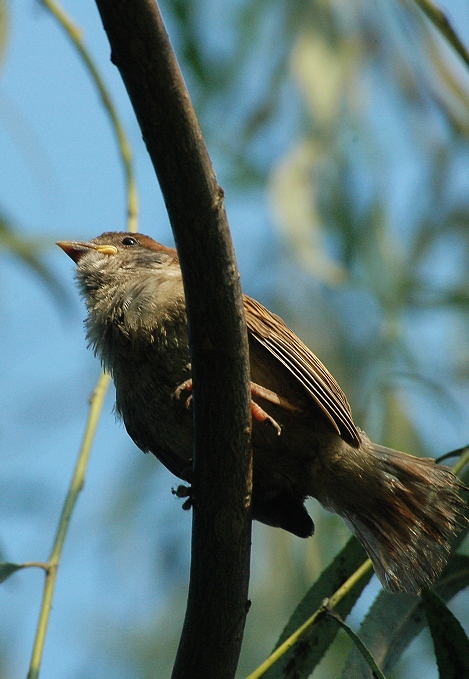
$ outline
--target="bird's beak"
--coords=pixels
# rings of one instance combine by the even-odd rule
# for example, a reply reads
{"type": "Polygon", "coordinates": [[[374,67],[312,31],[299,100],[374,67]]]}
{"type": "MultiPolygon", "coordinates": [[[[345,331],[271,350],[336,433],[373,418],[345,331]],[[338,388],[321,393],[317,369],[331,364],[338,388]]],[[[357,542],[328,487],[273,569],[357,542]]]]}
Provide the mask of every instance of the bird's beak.
{"type": "Polygon", "coordinates": [[[74,261],[77,263],[84,254],[89,250],[94,250],[105,255],[115,255],[118,251],[116,247],[112,245],[99,245],[87,242],[69,241],[58,241],[56,244],[74,261]]]}

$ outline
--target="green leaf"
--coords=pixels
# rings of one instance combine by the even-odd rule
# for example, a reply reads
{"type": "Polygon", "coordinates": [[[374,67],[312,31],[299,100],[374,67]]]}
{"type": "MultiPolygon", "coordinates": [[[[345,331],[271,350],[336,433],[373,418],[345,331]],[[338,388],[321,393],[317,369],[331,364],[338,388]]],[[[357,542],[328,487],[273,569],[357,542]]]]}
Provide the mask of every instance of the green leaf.
{"type": "MultiPolygon", "coordinates": [[[[418,595],[406,593],[392,594],[383,590],[376,599],[360,629],[359,635],[384,673],[389,673],[400,658],[404,650],[426,625],[423,601],[418,595]]],[[[455,554],[452,557],[441,578],[433,588],[443,601],[448,601],[469,584],[469,557],[455,554]]],[[[348,657],[343,672],[343,678],[358,677],[362,679],[371,679],[372,673],[360,654],[354,647],[348,657]]]]}
{"type": "Polygon", "coordinates": [[[4,251],[10,253],[16,257],[39,277],[41,281],[45,284],[60,303],[68,301],[68,297],[66,291],[58,279],[48,268],[41,259],[41,255],[44,250],[50,248],[53,242],[53,237],[37,239],[24,237],[20,233],[10,222],[0,210],[0,254],[4,251]]]}
{"type": "Polygon", "coordinates": [[[2,64],[6,50],[7,41],[8,33],[8,17],[6,4],[5,0],[0,0],[0,65],[2,64]]]}
{"type": "Polygon", "coordinates": [[[335,611],[328,611],[328,616],[335,620],[346,632],[350,637],[358,650],[374,675],[375,679],[386,679],[384,675],[377,665],[373,657],[364,643],[351,627],[344,622],[341,617],[336,614],[335,611]]]}
{"type": "Polygon", "coordinates": [[[22,569],[23,565],[5,562],[0,563],[0,583],[5,581],[8,577],[18,570],[22,569]]]}
{"type": "Polygon", "coordinates": [[[458,620],[447,607],[440,597],[430,590],[426,589],[422,593],[422,598],[428,623],[432,636],[439,672],[439,679],[457,679],[469,676],[469,640],[458,620]]]}
{"type": "MultiPolygon", "coordinates": [[[[281,635],[277,644],[276,648],[284,641],[321,606],[324,600],[332,595],[366,560],[365,551],[356,538],[352,537],[335,559],[324,571],[299,604],[281,635]]],[[[305,677],[309,676],[333,641],[337,633],[338,628],[335,622],[326,615],[320,621],[304,634],[300,643],[296,645],[265,673],[266,679],[279,679],[286,676],[305,677]]],[[[345,617],[349,613],[373,574],[371,570],[340,602],[335,608],[340,617],[345,617]]]]}

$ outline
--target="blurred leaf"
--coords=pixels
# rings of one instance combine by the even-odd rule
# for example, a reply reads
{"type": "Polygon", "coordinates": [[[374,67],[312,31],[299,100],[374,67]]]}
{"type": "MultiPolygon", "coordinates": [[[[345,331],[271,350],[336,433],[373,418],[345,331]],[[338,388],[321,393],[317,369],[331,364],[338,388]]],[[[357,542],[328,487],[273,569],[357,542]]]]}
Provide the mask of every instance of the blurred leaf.
{"type": "Polygon", "coordinates": [[[199,33],[199,2],[192,0],[172,0],[168,3],[168,11],[172,11],[173,17],[177,22],[180,33],[180,41],[182,53],[180,57],[191,71],[192,75],[196,77],[204,87],[212,91],[217,90],[221,87],[223,70],[221,63],[210,62],[206,57],[203,41],[199,33]]]}
{"type": "Polygon", "coordinates": [[[330,284],[336,284],[346,280],[346,272],[340,265],[332,260],[326,251],[322,218],[318,210],[312,185],[312,176],[325,150],[321,146],[306,142],[302,142],[286,156],[276,169],[271,179],[270,195],[276,217],[282,231],[306,269],[316,277],[330,284]]]}
{"type": "Polygon", "coordinates": [[[0,583],[4,582],[8,577],[17,571],[23,568],[23,566],[18,564],[4,562],[0,564],[0,583]]]}
{"type": "MultiPolygon", "coordinates": [[[[367,557],[363,548],[356,538],[352,537],[330,565],[324,571],[299,604],[282,633],[276,647],[282,643],[321,606],[325,598],[329,597],[363,564],[367,557]]],[[[325,616],[313,627],[304,634],[301,641],[297,644],[263,675],[268,679],[280,679],[287,676],[307,677],[317,665],[336,636],[338,628],[335,622],[325,616]]],[[[368,583],[374,572],[371,571],[357,583],[335,608],[336,612],[342,617],[347,616],[360,596],[364,588],[368,583]]]]}
{"type": "Polygon", "coordinates": [[[460,307],[466,310],[469,306],[469,289],[465,288],[462,289],[454,288],[448,291],[433,291],[426,288],[415,288],[412,292],[412,299],[410,300],[414,306],[422,308],[435,308],[444,307],[455,308],[460,307]]]}
{"type": "Polygon", "coordinates": [[[459,679],[469,676],[469,640],[460,623],[440,598],[430,590],[423,590],[422,595],[426,616],[432,636],[439,672],[439,679],[459,679]]]}
{"type": "Polygon", "coordinates": [[[343,36],[333,44],[324,36],[309,27],[301,32],[292,55],[292,69],[310,111],[313,120],[330,128],[336,126],[338,116],[342,115],[342,103],[344,98],[352,93],[351,82],[361,67],[362,48],[361,41],[343,36]]]}
{"type": "MultiPolygon", "coordinates": [[[[421,598],[415,594],[406,593],[392,594],[383,590],[378,596],[360,628],[359,635],[384,673],[389,673],[410,643],[422,630],[425,626],[424,604],[421,598]]],[[[469,585],[469,557],[455,554],[452,557],[441,578],[434,587],[434,591],[440,596],[443,601],[448,601],[469,585]]],[[[372,674],[357,649],[353,649],[348,657],[343,673],[343,678],[358,677],[365,679],[372,679],[372,674]]]]}
{"type": "Polygon", "coordinates": [[[2,250],[6,251],[17,257],[33,271],[49,289],[59,302],[65,302],[68,298],[65,289],[60,282],[45,264],[41,261],[40,254],[41,251],[50,247],[53,242],[52,238],[34,239],[22,237],[11,225],[5,217],[0,214],[0,255],[2,250]]]}
{"type": "Polygon", "coordinates": [[[0,66],[1,66],[5,56],[7,43],[8,31],[8,17],[6,4],[6,0],[0,0],[0,66]]]}
{"type": "MultiPolygon", "coordinates": [[[[452,51],[441,48],[441,36],[437,35],[435,31],[427,30],[424,42],[426,49],[429,70],[433,81],[434,94],[441,106],[445,109],[449,119],[458,131],[467,136],[469,129],[469,102],[468,93],[463,80],[465,70],[461,69],[459,59],[455,59],[452,51]]],[[[455,41],[452,46],[457,50],[456,43],[460,45],[464,53],[463,59],[467,57],[467,52],[458,38],[454,35],[455,41]]],[[[440,31],[444,32],[441,27],[445,25],[450,28],[446,18],[442,14],[441,18],[440,31]]]]}

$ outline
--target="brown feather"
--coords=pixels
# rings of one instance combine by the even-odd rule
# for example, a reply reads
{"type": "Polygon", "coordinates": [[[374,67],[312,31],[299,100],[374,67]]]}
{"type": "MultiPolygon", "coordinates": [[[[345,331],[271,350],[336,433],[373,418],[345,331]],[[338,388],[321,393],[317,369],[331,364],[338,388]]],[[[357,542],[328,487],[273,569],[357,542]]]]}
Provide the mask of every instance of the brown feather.
{"type": "Polygon", "coordinates": [[[346,442],[355,447],[359,446],[361,442],[361,436],[353,421],[350,407],[346,397],[337,382],[317,357],[299,339],[280,318],[269,311],[257,301],[245,295],[244,302],[248,330],[252,336],[270,352],[277,360],[281,362],[298,381],[331,422],[337,432],[346,442]]]}

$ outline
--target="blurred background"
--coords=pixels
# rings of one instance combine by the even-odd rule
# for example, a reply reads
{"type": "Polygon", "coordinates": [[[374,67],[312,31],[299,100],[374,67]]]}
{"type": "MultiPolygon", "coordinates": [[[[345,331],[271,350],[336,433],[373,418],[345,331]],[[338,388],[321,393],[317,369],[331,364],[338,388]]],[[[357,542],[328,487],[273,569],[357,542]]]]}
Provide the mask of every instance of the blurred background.
{"type": "MultiPolygon", "coordinates": [[[[197,111],[226,201],[245,291],[279,314],[329,367],[349,397],[356,421],[374,440],[416,454],[437,456],[469,443],[469,78],[467,69],[410,0],[287,0],[224,0],[163,0],[160,6],[197,111]]],[[[53,243],[58,239],[87,239],[107,230],[125,229],[125,195],[122,169],[106,116],[90,79],[56,21],[38,1],[0,2],[0,154],[2,162],[0,193],[0,413],[0,548],[2,560],[20,563],[47,559],[83,432],[89,398],[100,369],[86,346],[82,322],[86,312],[73,283],[73,264],[53,243]]],[[[138,452],[114,416],[112,390],[106,401],[85,484],[70,527],[60,568],[41,675],[47,678],[93,679],[169,676],[184,613],[189,564],[191,516],[169,492],[176,481],[155,458],[138,452]]],[[[308,542],[255,523],[253,534],[251,605],[239,674],[242,678],[267,656],[299,599],[350,536],[342,522],[311,503],[317,534],[308,542]]],[[[108,44],[94,3],[68,0],[64,7],[77,23],[114,99],[133,148],[140,200],[140,230],[169,245],[173,240],[159,190],[119,74],[110,62],[108,44]]],[[[0,676],[9,679],[26,676],[43,586],[43,571],[27,569],[12,576],[0,588],[0,676]]],[[[438,676],[427,631],[408,648],[392,677],[438,676]]],[[[337,643],[313,676],[325,679],[337,675],[351,644],[341,633],[337,643]]],[[[469,6],[465,0],[445,0],[445,11],[464,43],[469,45],[469,6]]],[[[374,579],[350,618],[356,629],[379,587],[374,579]]],[[[468,594],[462,593],[449,606],[468,629],[468,594]]]]}

